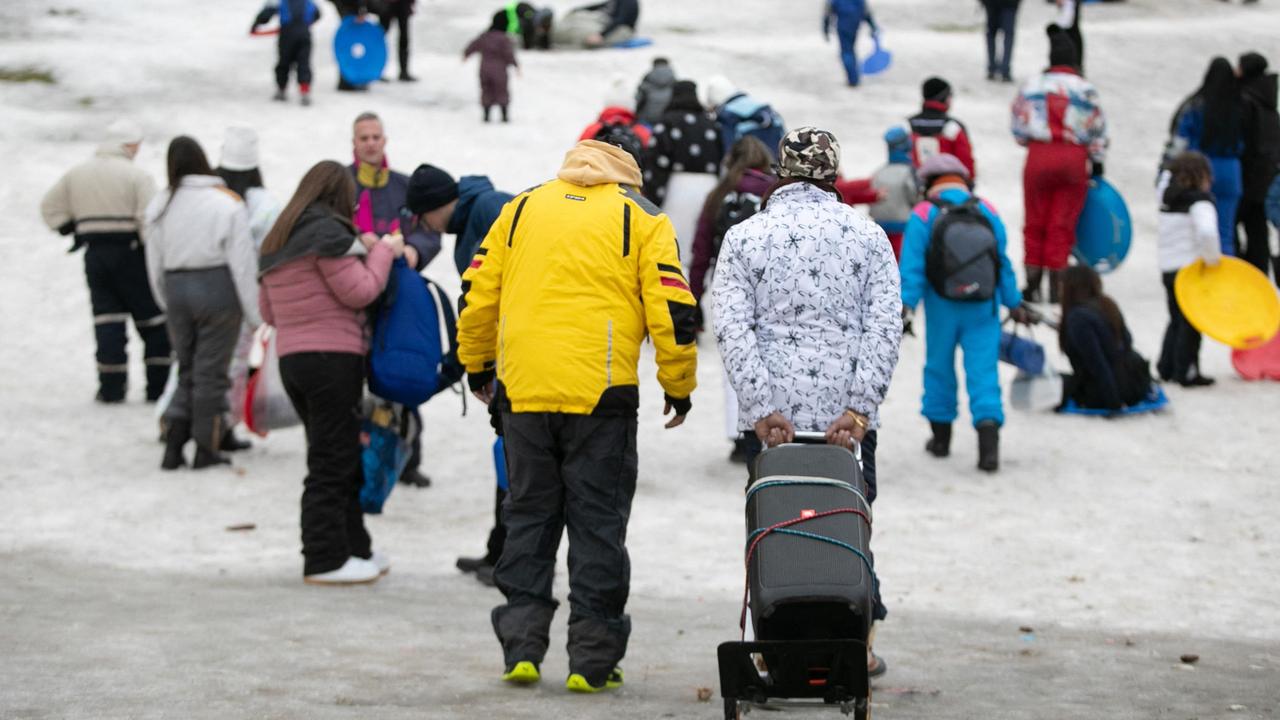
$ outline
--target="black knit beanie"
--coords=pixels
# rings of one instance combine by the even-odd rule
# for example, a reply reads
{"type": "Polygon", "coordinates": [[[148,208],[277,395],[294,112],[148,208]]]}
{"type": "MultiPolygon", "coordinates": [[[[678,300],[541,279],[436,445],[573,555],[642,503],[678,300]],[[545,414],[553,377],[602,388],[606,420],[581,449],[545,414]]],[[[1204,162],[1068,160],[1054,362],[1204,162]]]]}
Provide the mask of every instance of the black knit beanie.
{"type": "Polygon", "coordinates": [[[1240,56],[1238,64],[1241,78],[1248,79],[1261,76],[1267,71],[1268,65],[1267,59],[1263,56],[1255,52],[1248,52],[1240,56]]]}
{"type": "Polygon", "coordinates": [[[423,214],[439,208],[458,198],[458,186],[454,179],[446,172],[430,164],[422,164],[413,173],[406,188],[405,207],[414,214],[423,214]]]}
{"type": "Polygon", "coordinates": [[[1069,66],[1074,67],[1078,66],[1079,58],[1078,51],[1069,35],[1062,29],[1055,25],[1050,25],[1047,31],[1050,43],[1049,62],[1050,66],[1069,66]]]}
{"type": "Polygon", "coordinates": [[[937,77],[931,77],[922,84],[922,96],[925,101],[930,101],[945,102],[949,100],[952,93],[952,89],[948,82],[941,78],[937,77]]]}

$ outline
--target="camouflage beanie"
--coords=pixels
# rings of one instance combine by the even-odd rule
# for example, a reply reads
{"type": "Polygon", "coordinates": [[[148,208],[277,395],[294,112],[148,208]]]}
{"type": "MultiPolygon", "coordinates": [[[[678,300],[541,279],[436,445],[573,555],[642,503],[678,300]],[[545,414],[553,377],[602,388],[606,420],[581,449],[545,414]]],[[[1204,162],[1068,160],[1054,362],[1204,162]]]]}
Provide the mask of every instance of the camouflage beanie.
{"type": "Polygon", "coordinates": [[[789,131],[779,145],[778,176],[783,179],[796,179],[829,182],[837,179],[840,160],[840,146],[834,135],[827,131],[807,126],[789,131]]]}

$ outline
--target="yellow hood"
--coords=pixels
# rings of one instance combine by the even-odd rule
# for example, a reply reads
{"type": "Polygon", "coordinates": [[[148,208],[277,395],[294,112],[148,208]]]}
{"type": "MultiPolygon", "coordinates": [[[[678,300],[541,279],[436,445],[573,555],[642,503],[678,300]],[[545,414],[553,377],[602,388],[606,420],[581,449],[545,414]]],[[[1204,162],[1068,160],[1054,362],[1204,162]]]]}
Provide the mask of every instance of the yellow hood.
{"type": "Polygon", "coordinates": [[[583,140],[566,153],[565,160],[557,175],[560,180],[583,187],[588,187],[612,183],[641,187],[643,180],[641,172],[633,157],[621,148],[594,140],[583,140]]]}

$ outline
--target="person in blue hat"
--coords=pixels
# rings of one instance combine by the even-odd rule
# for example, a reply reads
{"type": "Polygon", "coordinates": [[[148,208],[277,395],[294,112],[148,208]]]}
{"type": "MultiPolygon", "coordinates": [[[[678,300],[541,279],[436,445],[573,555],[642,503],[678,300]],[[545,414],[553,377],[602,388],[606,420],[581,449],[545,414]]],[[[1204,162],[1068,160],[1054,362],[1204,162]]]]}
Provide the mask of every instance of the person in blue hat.
{"type": "Polygon", "coordinates": [[[1004,419],[998,375],[998,361],[1001,332],[1000,304],[1011,309],[1011,316],[1021,323],[1029,320],[1006,249],[1008,235],[994,207],[974,194],[968,169],[954,156],[943,153],[929,158],[919,170],[928,200],[915,207],[907,226],[900,263],[904,328],[910,334],[916,306],[924,301],[926,357],[922,413],[929,421],[933,435],[925,450],[937,458],[949,456],[952,425],[957,416],[956,347],[961,348],[973,425],[979,434],[979,469],[994,473],[999,467],[999,431],[1004,419]],[[946,260],[959,254],[959,263],[946,260]]]}
{"type": "Polygon", "coordinates": [[[904,233],[913,208],[920,198],[917,174],[912,163],[912,139],[906,128],[895,126],[885,133],[884,139],[888,148],[888,163],[879,169],[867,180],[846,180],[837,182],[836,187],[845,201],[850,204],[870,204],[868,214],[885,232],[893,248],[895,259],[900,259],[904,233]]]}

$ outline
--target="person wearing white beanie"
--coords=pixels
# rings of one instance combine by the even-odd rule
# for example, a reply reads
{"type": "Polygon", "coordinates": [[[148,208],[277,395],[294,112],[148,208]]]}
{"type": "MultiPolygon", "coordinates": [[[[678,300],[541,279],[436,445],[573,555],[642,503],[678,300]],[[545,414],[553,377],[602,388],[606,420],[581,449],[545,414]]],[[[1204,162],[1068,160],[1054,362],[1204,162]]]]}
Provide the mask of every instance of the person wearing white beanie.
{"type": "Polygon", "coordinates": [[[74,234],[73,251],[86,247],[84,262],[94,320],[99,387],[96,398],[100,403],[122,403],[126,396],[128,371],[127,323],[131,318],[145,345],[147,401],[156,401],[163,392],[169,373],[171,348],[165,325],[166,317],[155,300],[149,284],[141,234],[145,209],[156,191],[154,179],[132,162],[143,139],[143,130],[132,120],[118,119],[104,129],[94,157],[73,167],[46,193],[41,203],[41,213],[48,226],[64,235],[74,234]]]}

